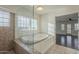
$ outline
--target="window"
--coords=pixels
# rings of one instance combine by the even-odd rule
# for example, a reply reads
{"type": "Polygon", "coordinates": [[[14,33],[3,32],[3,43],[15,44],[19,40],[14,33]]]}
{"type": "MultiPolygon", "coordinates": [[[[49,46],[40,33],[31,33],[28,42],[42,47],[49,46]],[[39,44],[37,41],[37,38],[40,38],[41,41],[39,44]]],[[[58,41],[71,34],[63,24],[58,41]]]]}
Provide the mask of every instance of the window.
{"type": "Polygon", "coordinates": [[[61,36],[61,44],[64,45],[65,43],[65,37],[63,36],[61,36]]]}
{"type": "Polygon", "coordinates": [[[48,33],[54,35],[55,29],[54,31],[55,27],[54,29],[54,24],[48,23],[48,33]]]}
{"type": "Polygon", "coordinates": [[[29,29],[30,23],[30,22],[29,18],[24,17],[22,16],[18,16],[18,27],[21,28],[25,28],[29,29]]]}
{"type": "Polygon", "coordinates": [[[77,23],[75,23],[74,26],[74,30],[78,30],[79,28],[79,24],[77,23]]]}
{"type": "Polygon", "coordinates": [[[65,25],[63,24],[61,24],[61,30],[65,30],[65,25]]]}
{"type": "Polygon", "coordinates": [[[5,11],[1,11],[0,9],[0,26],[10,26],[10,13],[5,11]]]}
{"type": "Polygon", "coordinates": [[[70,47],[71,47],[72,39],[72,37],[71,36],[67,36],[67,46],[70,47]]]}
{"type": "Polygon", "coordinates": [[[71,24],[67,24],[67,33],[69,33],[70,35],[71,31],[71,24]]]}
{"type": "Polygon", "coordinates": [[[31,30],[37,30],[37,20],[35,19],[31,19],[31,30]]]}
{"type": "Polygon", "coordinates": [[[37,20],[35,19],[31,19],[30,17],[18,16],[18,20],[17,23],[18,27],[22,29],[33,30],[37,30],[37,20]]]}
{"type": "Polygon", "coordinates": [[[74,39],[75,47],[76,48],[78,48],[78,39],[76,38],[74,39]]]}

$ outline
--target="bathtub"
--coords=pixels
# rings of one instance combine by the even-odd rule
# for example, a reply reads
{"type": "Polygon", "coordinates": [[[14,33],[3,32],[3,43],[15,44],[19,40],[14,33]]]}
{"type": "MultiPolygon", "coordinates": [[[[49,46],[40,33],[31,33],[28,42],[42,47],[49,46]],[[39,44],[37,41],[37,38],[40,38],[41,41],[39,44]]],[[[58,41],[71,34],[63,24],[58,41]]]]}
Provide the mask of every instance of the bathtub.
{"type": "Polygon", "coordinates": [[[47,39],[49,35],[44,33],[36,33],[38,34],[24,36],[20,38],[22,39],[20,39],[23,43],[27,44],[31,44],[29,45],[37,43],[46,39],[46,37],[47,39]]]}
{"type": "Polygon", "coordinates": [[[34,36],[30,35],[24,36],[20,38],[15,40],[16,43],[30,53],[45,53],[54,43],[55,45],[54,41],[54,37],[51,35],[44,33],[36,33],[38,34],[34,34],[34,36]]]}

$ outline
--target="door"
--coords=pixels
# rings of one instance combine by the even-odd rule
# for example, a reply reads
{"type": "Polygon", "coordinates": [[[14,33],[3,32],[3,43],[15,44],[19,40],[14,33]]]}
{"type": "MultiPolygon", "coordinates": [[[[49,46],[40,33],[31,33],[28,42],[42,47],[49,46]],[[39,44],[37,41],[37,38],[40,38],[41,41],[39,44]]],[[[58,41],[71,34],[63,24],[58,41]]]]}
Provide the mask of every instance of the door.
{"type": "Polygon", "coordinates": [[[73,13],[75,14],[71,14],[62,16],[56,17],[56,44],[60,45],[71,48],[78,49],[78,13],[73,13]]]}

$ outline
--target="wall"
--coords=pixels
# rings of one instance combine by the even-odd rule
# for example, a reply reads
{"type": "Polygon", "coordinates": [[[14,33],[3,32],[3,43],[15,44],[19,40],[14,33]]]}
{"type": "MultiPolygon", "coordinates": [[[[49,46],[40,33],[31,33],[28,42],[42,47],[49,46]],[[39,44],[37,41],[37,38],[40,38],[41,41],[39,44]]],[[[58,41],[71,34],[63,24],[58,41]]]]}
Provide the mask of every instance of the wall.
{"type": "Polygon", "coordinates": [[[42,18],[40,22],[41,28],[41,32],[48,33],[48,24],[49,16],[47,15],[42,15],[42,18]]]}
{"type": "Polygon", "coordinates": [[[28,7],[28,8],[24,8],[23,6],[19,5],[0,5],[0,9],[3,9],[7,11],[21,15],[28,16],[33,16],[32,12],[33,13],[34,12],[29,10],[29,8],[30,8],[32,10],[34,9],[29,7],[29,6],[27,5],[24,7],[28,7]]]}

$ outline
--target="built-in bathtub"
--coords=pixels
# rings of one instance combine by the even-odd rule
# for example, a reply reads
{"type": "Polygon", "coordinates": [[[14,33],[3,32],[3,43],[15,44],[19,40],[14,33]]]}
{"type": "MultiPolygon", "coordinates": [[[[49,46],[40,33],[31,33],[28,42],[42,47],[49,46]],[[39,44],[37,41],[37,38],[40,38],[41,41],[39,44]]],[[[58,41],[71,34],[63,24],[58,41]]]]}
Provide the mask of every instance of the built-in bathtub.
{"type": "MultiPolygon", "coordinates": [[[[30,53],[45,53],[54,43],[54,37],[51,35],[44,33],[36,33],[38,34],[24,36],[20,38],[15,40],[15,42],[25,50],[29,52],[30,53]]],[[[16,48],[17,48],[17,47],[16,46],[16,48]]]]}
{"type": "Polygon", "coordinates": [[[21,37],[21,39],[20,40],[24,43],[29,45],[37,43],[46,39],[46,37],[47,39],[49,35],[44,33],[37,33],[39,34],[29,35],[21,37]]]}

